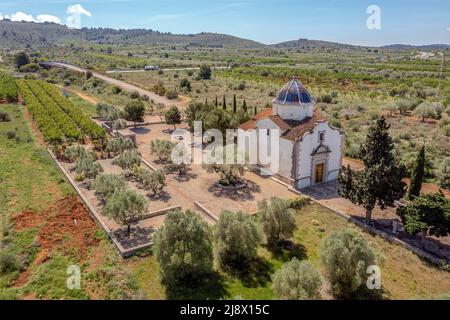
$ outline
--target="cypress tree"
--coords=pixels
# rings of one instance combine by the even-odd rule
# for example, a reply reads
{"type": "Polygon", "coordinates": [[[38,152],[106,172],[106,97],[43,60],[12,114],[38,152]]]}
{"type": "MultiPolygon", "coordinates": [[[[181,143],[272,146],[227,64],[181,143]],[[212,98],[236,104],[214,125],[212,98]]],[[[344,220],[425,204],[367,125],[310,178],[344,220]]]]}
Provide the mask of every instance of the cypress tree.
{"type": "Polygon", "coordinates": [[[246,101],[245,99],[243,102],[243,109],[245,113],[246,111],[246,114],[248,110],[247,106],[246,101]]]}
{"type": "Polygon", "coordinates": [[[257,108],[255,105],[254,110],[254,115],[258,114],[257,113],[257,108]]]}
{"type": "Polygon", "coordinates": [[[205,106],[208,106],[208,98],[205,98],[205,106]]]}
{"type": "Polygon", "coordinates": [[[226,98],[224,94],[223,98],[223,102],[222,107],[223,105],[223,110],[226,110],[227,107],[226,102],[226,98]]]}
{"type": "Polygon", "coordinates": [[[233,99],[233,112],[236,113],[237,111],[237,103],[236,94],[234,94],[233,99]]]}
{"type": "Polygon", "coordinates": [[[411,174],[411,182],[408,193],[409,197],[412,198],[420,196],[420,193],[422,186],[424,176],[425,166],[425,146],[422,146],[421,150],[420,150],[411,174]]]}
{"type": "Polygon", "coordinates": [[[389,133],[390,126],[382,116],[370,129],[365,142],[361,147],[360,156],[365,165],[365,169],[361,171],[354,170],[349,167],[342,170],[339,176],[339,186],[338,191],[341,196],[356,204],[363,206],[366,210],[366,220],[370,221],[372,216],[372,212],[377,203],[383,211],[389,206],[394,206],[395,201],[400,199],[406,194],[406,185],[403,181],[406,172],[405,168],[394,156],[393,150],[394,146],[389,133]]]}
{"type": "Polygon", "coordinates": [[[215,100],[215,107],[218,107],[219,103],[218,105],[218,99],[216,95],[215,100]]]}

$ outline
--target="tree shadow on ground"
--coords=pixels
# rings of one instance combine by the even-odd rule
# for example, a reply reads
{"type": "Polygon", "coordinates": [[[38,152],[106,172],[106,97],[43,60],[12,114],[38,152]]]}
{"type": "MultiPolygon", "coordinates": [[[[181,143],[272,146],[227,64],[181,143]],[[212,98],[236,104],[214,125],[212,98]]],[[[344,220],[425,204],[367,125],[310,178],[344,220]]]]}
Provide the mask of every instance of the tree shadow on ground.
{"type": "Polygon", "coordinates": [[[250,201],[255,199],[254,193],[260,193],[261,191],[260,186],[250,181],[245,181],[247,186],[245,188],[236,190],[227,190],[221,187],[216,184],[211,185],[207,190],[216,197],[223,197],[228,198],[234,201],[250,201]]]}
{"type": "Polygon", "coordinates": [[[238,278],[244,286],[249,288],[262,287],[266,286],[271,280],[271,276],[274,271],[274,266],[270,262],[265,259],[260,257],[256,257],[251,261],[244,265],[231,267],[226,270],[225,271],[231,275],[238,278]]]}
{"type": "Polygon", "coordinates": [[[306,249],[302,244],[296,243],[290,240],[285,240],[281,242],[277,246],[271,247],[266,247],[271,253],[273,258],[280,260],[284,262],[290,262],[294,257],[299,260],[303,260],[308,258],[306,251],[306,249]]]}
{"type": "Polygon", "coordinates": [[[189,281],[179,281],[175,283],[165,285],[167,299],[172,300],[216,300],[229,298],[230,294],[225,284],[224,278],[218,272],[214,272],[201,278],[189,281]]]}
{"type": "Polygon", "coordinates": [[[167,191],[163,190],[161,191],[159,191],[156,195],[152,194],[153,193],[147,195],[148,198],[153,201],[161,201],[167,203],[172,197],[167,191]]]}
{"type": "Polygon", "coordinates": [[[166,173],[171,174],[173,174],[173,179],[177,181],[178,182],[187,182],[191,180],[191,179],[195,179],[199,176],[196,174],[191,172],[192,170],[192,168],[191,167],[187,167],[185,171],[181,174],[179,174],[179,171],[169,165],[167,165],[164,169],[166,173]]]}
{"type": "Polygon", "coordinates": [[[146,134],[150,132],[150,129],[149,129],[145,127],[138,127],[136,128],[130,128],[129,130],[136,134],[146,134]]]}

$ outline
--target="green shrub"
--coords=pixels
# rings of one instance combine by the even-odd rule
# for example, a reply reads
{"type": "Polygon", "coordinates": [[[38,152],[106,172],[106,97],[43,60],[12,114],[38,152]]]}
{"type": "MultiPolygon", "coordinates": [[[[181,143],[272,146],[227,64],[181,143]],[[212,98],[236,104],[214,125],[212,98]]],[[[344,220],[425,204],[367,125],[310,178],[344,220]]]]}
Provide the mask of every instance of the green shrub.
{"type": "Polygon", "coordinates": [[[13,139],[17,137],[17,133],[16,131],[8,130],[10,131],[6,131],[5,135],[7,139],[13,139]]]}
{"type": "Polygon", "coordinates": [[[0,274],[13,273],[11,272],[19,271],[21,267],[20,264],[19,260],[17,256],[9,252],[4,251],[0,251],[0,274]]]}
{"type": "Polygon", "coordinates": [[[297,210],[302,208],[310,203],[310,199],[306,197],[302,196],[301,196],[294,199],[290,200],[290,208],[295,209],[297,210]]]}
{"type": "Polygon", "coordinates": [[[262,239],[257,226],[253,218],[247,214],[242,212],[235,212],[225,211],[221,213],[218,221],[215,235],[216,239],[216,253],[219,263],[223,267],[242,267],[248,263],[257,256],[257,249],[262,239]]]}
{"type": "Polygon", "coordinates": [[[0,111],[0,122],[10,122],[11,120],[11,119],[8,113],[4,111],[0,111]]]}
{"type": "Polygon", "coordinates": [[[365,290],[367,275],[366,271],[368,267],[375,264],[375,254],[367,242],[362,235],[360,231],[352,228],[348,228],[338,232],[334,232],[324,239],[321,249],[321,259],[326,271],[326,275],[330,283],[333,294],[336,298],[343,299],[349,299],[357,297],[357,294],[365,290]]]}
{"type": "Polygon", "coordinates": [[[315,298],[319,297],[319,289],[322,283],[320,275],[310,262],[306,261],[301,262],[294,258],[293,260],[285,264],[274,274],[272,287],[275,293],[280,299],[291,300],[303,300],[315,298]]]}

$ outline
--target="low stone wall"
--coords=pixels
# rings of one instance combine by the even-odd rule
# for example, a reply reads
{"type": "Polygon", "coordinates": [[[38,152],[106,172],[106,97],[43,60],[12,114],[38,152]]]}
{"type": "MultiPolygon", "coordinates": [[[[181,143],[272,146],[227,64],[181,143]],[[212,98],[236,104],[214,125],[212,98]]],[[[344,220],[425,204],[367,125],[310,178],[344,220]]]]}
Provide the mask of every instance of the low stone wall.
{"type": "Polygon", "coordinates": [[[132,222],[136,222],[155,217],[167,214],[169,212],[176,210],[181,210],[182,207],[179,205],[175,206],[169,207],[163,209],[151,212],[144,215],[143,216],[142,218],[136,219],[132,222]]]}
{"type": "Polygon", "coordinates": [[[197,201],[195,201],[194,204],[205,213],[214,221],[216,222],[218,221],[218,217],[205,207],[200,203],[197,201]]]}
{"type": "MultiPolygon", "coordinates": [[[[117,248],[122,257],[126,258],[131,256],[138,251],[152,247],[153,242],[151,241],[145,244],[126,249],[122,246],[120,242],[113,236],[113,231],[105,224],[95,208],[91,205],[90,201],[86,198],[76,183],[65,169],[59,162],[56,158],[52,151],[47,149],[48,152],[55,163],[78,194],[90,214],[93,218],[102,228],[108,235],[114,244],[117,248]]],[[[159,216],[162,214],[157,212],[159,216]]]]}
{"type": "Polygon", "coordinates": [[[303,196],[308,198],[312,201],[328,209],[344,218],[348,221],[367,231],[372,234],[379,236],[388,241],[399,245],[411,251],[420,257],[436,265],[440,266],[449,263],[449,261],[435,256],[423,250],[392,235],[382,231],[376,228],[354,218],[349,216],[346,214],[338,211],[331,207],[326,205],[315,199],[307,195],[306,195],[291,187],[289,187],[289,190],[298,195],[303,196]]]}

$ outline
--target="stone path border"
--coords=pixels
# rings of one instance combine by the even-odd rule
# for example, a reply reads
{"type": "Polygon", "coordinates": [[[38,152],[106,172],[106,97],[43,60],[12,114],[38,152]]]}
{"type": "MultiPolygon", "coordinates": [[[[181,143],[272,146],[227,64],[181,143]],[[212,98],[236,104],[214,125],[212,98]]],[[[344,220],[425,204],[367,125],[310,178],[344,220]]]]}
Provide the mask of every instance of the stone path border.
{"type": "Polygon", "coordinates": [[[441,266],[449,263],[449,261],[435,256],[415,246],[387,233],[380,230],[354,218],[327,205],[307,195],[300,192],[292,187],[287,188],[292,192],[300,196],[307,197],[312,201],[330,210],[336,214],[344,218],[348,221],[367,231],[372,234],[379,236],[388,241],[399,245],[411,251],[420,257],[427,260],[429,262],[438,266],[441,266]]]}
{"type": "Polygon", "coordinates": [[[194,201],[194,204],[205,213],[215,222],[218,222],[218,217],[209,210],[199,202],[198,201],[194,201]]]}
{"type": "MultiPolygon", "coordinates": [[[[124,248],[117,239],[113,235],[114,232],[105,224],[95,208],[91,204],[90,202],[84,195],[70,175],[65,169],[59,162],[51,150],[47,149],[47,151],[55,163],[78,194],[81,199],[91,215],[94,219],[102,228],[108,235],[116,247],[123,258],[126,258],[131,256],[138,251],[149,248],[154,244],[151,240],[147,243],[140,245],[127,249],[124,248]]],[[[153,217],[157,216],[162,215],[168,212],[182,207],[180,206],[175,206],[152,212],[146,215],[145,218],[139,220],[144,220],[153,217]]]]}

